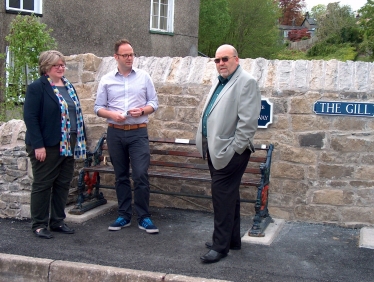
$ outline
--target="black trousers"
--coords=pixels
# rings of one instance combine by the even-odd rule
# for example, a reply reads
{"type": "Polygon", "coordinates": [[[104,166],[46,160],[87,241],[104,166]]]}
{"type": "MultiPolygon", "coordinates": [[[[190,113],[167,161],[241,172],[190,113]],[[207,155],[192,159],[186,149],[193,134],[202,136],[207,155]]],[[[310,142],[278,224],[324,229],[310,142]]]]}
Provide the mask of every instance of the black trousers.
{"type": "MultiPolygon", "coordinates": [[[[61,226],[66,216],[65,209],[70,187],[74,172],[74,165],[75,161],[73,156],[60,156],[60,144],[52,147],[45,147],[46,151],[46,157],[45,161],[41,162],[36,159],[34,149],[30,146],[26,144],[26,150],[31,161],[33,176],[30,205],[30,209],[33,231],[40,228],[55,227],[61,226]]],[[[72,148],[74,148],[76,141],[76,134],[71,134],[71,140],[72,148]]]]}
{"type": "Polygon", "coordinates": [[[247,166],[251,153],[249,149],[246,150],[240,155],[236,152],[233,157],[225,168],[217,170],[213,167],[209,154],[209,148],[208,151],[208,164],[212,180],[211,189],[214,213],[214,229],[212,241],[213,243],[212,249],[218,252],[226,254],[229,252],[230,245],[236,247],[241,246],[240,221],[240,197],[239,190],[241,179],[247,166]]]}
{"type": "Polygon", "coordinates": [[[141,128],[127,131],[110,127],[108,127],[107,134],[107,140],[108,148],[116,179],[115,186],[118,203],[118,215],[131,221],[132,213],[132,195],[130,179],[130,164],[131,166],[132,176],[134,187],[134,205],[139,221],[144,218],[150,216],[149,211],[149,198],[150,194],[148,174],[148,170],[150,162],[150,153],[147,128],[141,128]]]}

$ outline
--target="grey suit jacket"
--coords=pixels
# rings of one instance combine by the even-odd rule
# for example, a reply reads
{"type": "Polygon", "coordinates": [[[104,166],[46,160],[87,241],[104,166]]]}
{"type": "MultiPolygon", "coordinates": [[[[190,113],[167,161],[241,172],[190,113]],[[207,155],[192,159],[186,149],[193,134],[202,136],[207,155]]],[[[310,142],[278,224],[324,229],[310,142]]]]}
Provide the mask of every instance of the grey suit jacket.
{"type": "MultiPolygon", "coordinates": [[[[252,152],[254,151],[253,142],[254,135],[258,126],[258,119],[261,108],[261,96],[258,85],[254,77],[244,70],[239,66],[233,76],[222,90],[209,113],[207,123],[207,138],[210,157],[213,165],[215,169],[222,169],[230,162],[235,152],[242,154],[248,147],[252,152]]],[[[202,142],[202,117],[201,115],[196,137],[196,145],[201,155],[203,155],[202,142]]],[[[203,114],[219,82],[218,78],[213,84],[207,97],[203,111],[203,114]]]]}

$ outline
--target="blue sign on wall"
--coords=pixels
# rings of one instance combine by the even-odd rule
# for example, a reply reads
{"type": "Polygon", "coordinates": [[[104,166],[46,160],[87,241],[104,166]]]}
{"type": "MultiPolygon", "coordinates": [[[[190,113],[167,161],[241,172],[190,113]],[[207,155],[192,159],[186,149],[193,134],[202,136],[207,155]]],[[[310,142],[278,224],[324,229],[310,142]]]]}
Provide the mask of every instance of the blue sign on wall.
{"type": "Polygon", "coordinates": [[[261,101],[261,111],[258,120],[258,128],[267,128],[269,124],[271,124],[273,121],[273,103],[268,100],[268,98],[262,98],[261,101]]]}
{"type": "Polygon", "coordinates": [[[329,101],[316,101],[314,104],[314,109],[313,109],[316,114],[325,115],[342,115],[359,116],[374,117],[374,103],[349,102],[329,101]]]}

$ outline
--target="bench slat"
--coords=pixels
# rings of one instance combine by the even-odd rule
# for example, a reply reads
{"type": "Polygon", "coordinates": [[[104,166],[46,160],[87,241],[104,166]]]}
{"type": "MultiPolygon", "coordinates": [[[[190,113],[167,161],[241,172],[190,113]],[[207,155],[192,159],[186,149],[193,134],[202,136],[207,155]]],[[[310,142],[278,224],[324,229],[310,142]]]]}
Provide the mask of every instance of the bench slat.
{"type": "Polygon", "coordinates": [[[201,155],[197,152],[191,152],[168,150],[162,150],[152,149],[150,150],[151,154],[162,155],[166,155],[181,156],[190,157],[201,158],[201,155]]]}

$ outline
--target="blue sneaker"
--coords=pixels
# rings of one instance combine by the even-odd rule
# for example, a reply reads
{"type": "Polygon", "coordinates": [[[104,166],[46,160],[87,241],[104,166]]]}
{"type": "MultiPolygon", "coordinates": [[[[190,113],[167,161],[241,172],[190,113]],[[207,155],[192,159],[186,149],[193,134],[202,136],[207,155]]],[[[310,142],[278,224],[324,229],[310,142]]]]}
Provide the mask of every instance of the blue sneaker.
{"type": "Polygon", "coordinates": [[[125,227],[127,227],[131,225],[131,222],[128,220],[122,217],[118,217],[108,228],[108,230],[110,230],[115,231],[120,230],[125,227]]]}
{"type": "Polygon", "coordinates": [[[148,218],[143,218],[139,223],[138,227],[140,228],[138,229],[144,230],[148,233],[158,233],[159,231],[159,230],[153,223],[150,218],[146,217],[148,218]]]}

